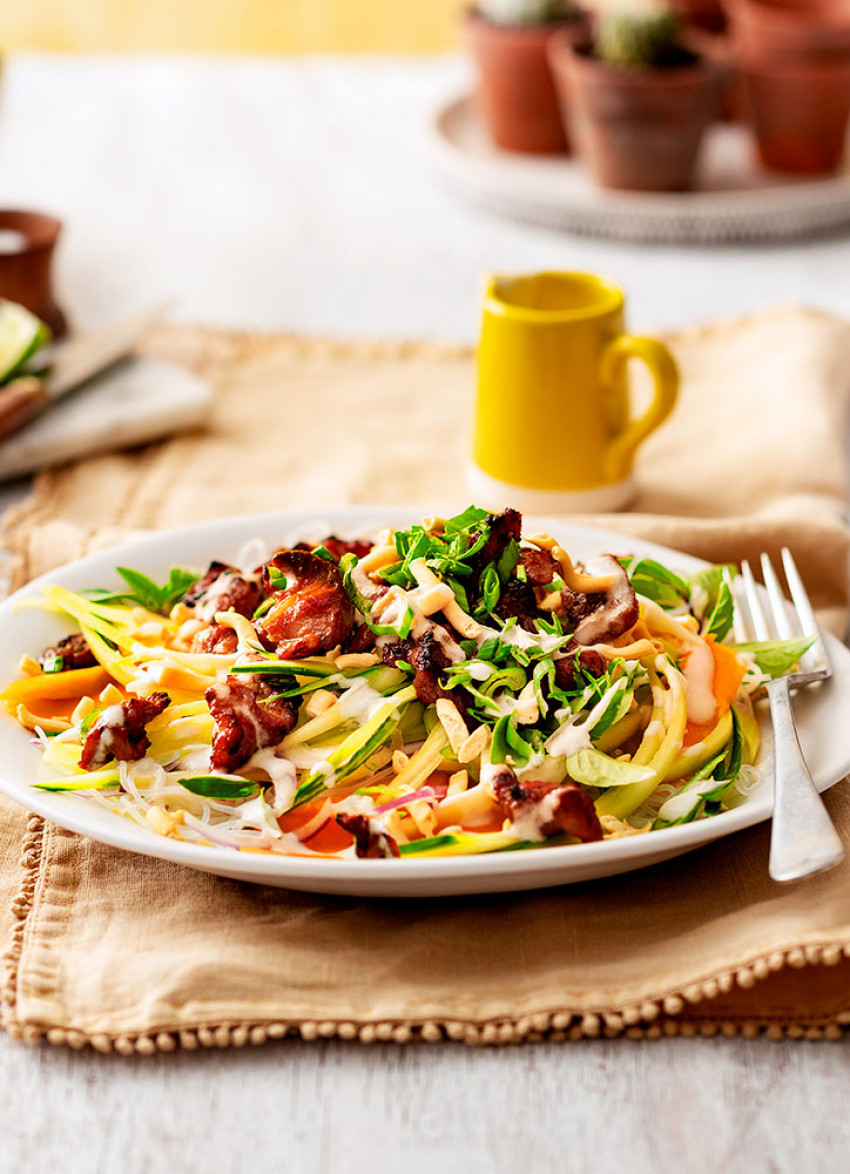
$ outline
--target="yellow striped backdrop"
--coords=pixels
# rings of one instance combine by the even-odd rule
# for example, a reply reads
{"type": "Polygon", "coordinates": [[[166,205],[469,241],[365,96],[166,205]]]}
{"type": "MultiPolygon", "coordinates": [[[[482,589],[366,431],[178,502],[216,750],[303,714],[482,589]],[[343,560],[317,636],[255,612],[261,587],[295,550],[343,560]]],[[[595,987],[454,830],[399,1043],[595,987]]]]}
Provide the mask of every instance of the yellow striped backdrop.
{"type": "Polygon", "coordinates": [[[204,0],[5,0],[0,28],[0,49],[33,48],[60,50],[168,50],[253,52],[415,52],[451,48],[456,42],[456,18],[464,0],[204,0]]]}

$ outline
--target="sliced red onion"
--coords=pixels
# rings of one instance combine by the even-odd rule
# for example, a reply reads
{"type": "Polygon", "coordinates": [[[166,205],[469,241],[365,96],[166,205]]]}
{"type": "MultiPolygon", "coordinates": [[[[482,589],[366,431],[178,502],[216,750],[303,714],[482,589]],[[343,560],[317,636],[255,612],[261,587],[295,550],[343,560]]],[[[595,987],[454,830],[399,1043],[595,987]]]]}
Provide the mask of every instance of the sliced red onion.
{"type": "Polygon", "coordinates": [[[436,787],[430,785],[423,787],[418,790],[395,798],[375,808],[375,814],[380,814],[404,806],[421,799],[428,800],[435,800],[441,798],[445,795],[447,789],[447,785],[436,787]]]}

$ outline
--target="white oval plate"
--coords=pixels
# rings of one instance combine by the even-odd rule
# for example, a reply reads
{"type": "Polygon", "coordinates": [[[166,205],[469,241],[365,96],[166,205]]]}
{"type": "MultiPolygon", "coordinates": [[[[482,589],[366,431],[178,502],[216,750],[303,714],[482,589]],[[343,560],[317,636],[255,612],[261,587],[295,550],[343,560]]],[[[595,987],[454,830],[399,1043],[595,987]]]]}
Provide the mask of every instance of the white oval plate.
{"type": "MultiPolygon", "coordinates": [[[[239,880],[318,892],[361,896],[422,897],[522,890],[602,878],[663,861],[770,817],[771,787],[766,781],[739,809],[691,824],[619,840],[510,853],[445,858],[386,860],[320,860],[242,853],[235,849],[187,844],[159,836],[71,794],[41,792],[30,785],[38,776],[42,756],[28,734],[6,713],[0,714],[0,790],[13,800],[61,826],[113,846],[239,880]]],[[[38,593],[42,584],[57,583],[74,590],[116,583],[115,565],[131,565],[161,580],[175,563],[202,568],[213,558],[231,561],[245,541],[257,537],[273,547],[337,533],[358,536],[387,524],[408,525],[416,516],[409,510],[356,507],[328,511],[320,518],[305,512],[256,515],[222,520],[160,533],[71,563],[34,581],[0,605],[0,685],[14,679],[20,655],[37,652],[68,630],[57,617],[34,609],[15,610],[16,601],[38,593]]],[[[850,711],[850,651],[830,637],[835,675],[826,686],[799,695],[795,703],[802,743],[819,789],[825,790],[850,772],[850,741],[844,716],[850,711]]],[[[529,520],[530,532],[547,527],[572,554],[584,560],[602,551],[653,557],[687,573],[705,564],[689,556],[619,535],[553,521],[529,520]]],[[[765,774],[769,774],[769,734],[765,746],[765,774]]]]}

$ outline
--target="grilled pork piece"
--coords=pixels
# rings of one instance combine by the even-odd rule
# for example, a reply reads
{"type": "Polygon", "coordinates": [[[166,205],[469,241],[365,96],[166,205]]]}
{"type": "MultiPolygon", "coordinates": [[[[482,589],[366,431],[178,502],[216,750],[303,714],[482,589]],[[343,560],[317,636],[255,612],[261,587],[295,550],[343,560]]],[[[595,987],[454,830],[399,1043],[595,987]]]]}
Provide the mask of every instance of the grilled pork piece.
{"type": "Polygon", "coordinates": [[[617,559],[610,555],[603,555],[593,561],[591,566],[585,569],[593,574],[614,576],[612,586],[603,592],[585,594],[573,591],[568,587],[562,591],[562,609],[574,626],[574,635],[578,644],[587,645],[602,642],[609,642],[621,635],[634,625],[639,617],[639,608],[636,595],[626,572],[617,559]]]}
{"type": "Polygon", "coordinates": [[[194,653],[219,654],[231,654],[237,652],[238,640],[236,632],[232,629],[219,624],[215,624],[195,634],[191,640],[190,651],[194,653]]]}
{"type": "Polygon", "coordinates": [[[86,770],[97,770],[111,760],[127,761],[141,759],[151,745],[146,733],[146,725],[165,710],[171,701],[167,693],[154,693],[148,698],[132,698],[104,709],[88,733],[81,755],[80,766],[86,770]]]}
{"type": "Polygon", "coordinates": [[[401,857],[397,842],[378,819],[364,815],[340,813],[336,817],[339,825],[354,837],[356,855],[360,858],[384,858],[401,857]]]}
{"type": "Polygon", "coordinates": [[[50,668],[50,671],[69,671],[89,667],[93,667],[98,663],[82,633],[75,633],[58,641],[56,645],[46,648],[39,657],[39,662],[43,668],[50,668]],[[61,660],[61,668],[55,669],[51,667],[57,659],[61,660]]]}
{"type": "Polygon", "coordinates": [[[238,569],[227,564],[213,561],[205,575],[190,587],[181,601],[184,605],[193,609],[197,618],[212,623],[217,612],[232,610],[249,619],[262,600],[261,589],[256,581],[243,575],[238,569]]]}
{"type": "Polygon", "coordinates": [[[212,768],[232,772],[245,764],[257,750],[278,744],[295,725],[297,718],[297,707],[288,699],[271,699],[279,685],[276,678],[270,680],[248,674],[243,682],[230,675],[223,683],[217,683],[206,690],[205,697],[214,720],[211,759],[212,768]]]}
{"type": "Polygon", "coordinates": [[[568,833],[583,842],[602,840],[603,832],[592,800],[586,791],[573,781],[557,785],[532,781],[520,782],[510,767],[504,764],[486,768],[482,772],[482,781],[489,786],[506,817],[511,820],[515,831],[528,840],[539,840],[560,832],[568,833]]]}
{"type": "Polygon", "coordinates": [[[345,592],[341,575],[335,564],[304,550],[281,550],[263,567],[263,584],[273,600],[272,607],[254,622],[263,645],[275,650],[282,659],[297,659],[322,653],[346,642],[353,629],[354,609],[345,592]]]}

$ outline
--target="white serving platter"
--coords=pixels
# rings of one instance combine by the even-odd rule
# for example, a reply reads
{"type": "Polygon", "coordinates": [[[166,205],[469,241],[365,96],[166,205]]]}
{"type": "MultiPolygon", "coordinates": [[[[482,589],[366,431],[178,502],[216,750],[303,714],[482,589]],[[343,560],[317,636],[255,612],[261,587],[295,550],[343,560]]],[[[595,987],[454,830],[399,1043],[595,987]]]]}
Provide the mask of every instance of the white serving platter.
{"type": "MultiPolygon", "coordinates": [[[[771,803],[769,730],[764,730],[763,760],[765,779],[738,808],[702,821],[624,839],[488,855],[400,860],[312,859],[248,853],[221,847],[189,844],[162,837],[87,801],[83,795],[41,792],[33,787],[42,758],[27,732],[5,713],[0,714],[0,790],[13,800],[61,826],[119,848],[239,880],[317,892],[374,897],[428,897],[525,890],[608,877],[675,857],[769,818],[771,803]]],[[[320,518],[311,512],[264,514],[225,519],[161,533],[78,560],[37,579],[0,605],[0,686],[15,678],[20,655],[39,651],[68,629],[57,617],[35,609],[16,610],[16,604],[53,582],[75,590],[115,584],[115,564],[134,567],[161,579],[174,564],[203,567],[213,558],[232,561],[245,542],[256,537],[274,548],[335,533],[350,537],[369,534],[382,525],[406,526],[417,518],[413,511],[394,508],[354,507],[325,511],[320,518]]],[[[850,650],[828,637],[835,671],[829,684],[800,694],[795,701],[802,744],[819,790],[826,790],[850,772],[850,650]]],[[[687,573],[705,565],[698,560],[654,544],[548,519],[527,519],[528,533],[547,528],[573,556],[583,560],[601,552],[653,557],[687,573]]],[[[727,847],[735,852],[734,837],[727,847]]]]}

